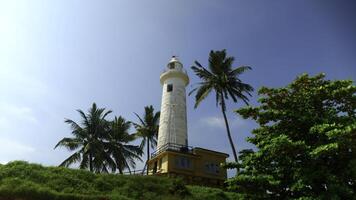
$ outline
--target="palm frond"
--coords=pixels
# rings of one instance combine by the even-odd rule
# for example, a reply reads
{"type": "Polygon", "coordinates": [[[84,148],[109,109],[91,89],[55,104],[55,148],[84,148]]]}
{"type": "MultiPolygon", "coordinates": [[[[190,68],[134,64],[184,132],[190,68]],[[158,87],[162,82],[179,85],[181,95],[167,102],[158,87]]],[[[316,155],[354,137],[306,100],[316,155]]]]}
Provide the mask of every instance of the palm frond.
{"type": "Polygon", "coordinates": [[[238,102],[236,101],[238,100],[235,93],[234,92],[233,88],[229,87],[226,89],[230,96],[233,100],[234,102],[238,102]]]}
{"type": "Polygon", "coordinates": [[[82,141],[80,139],[76,138],[64,138],[58,142],[55,146],[54,148],[55,150],[58,146],[62,146],[68,148],[70,150],[74,150],[81,146],[82,145],[82,141]]]}
{"type": "MultiPolygon", "coordinates": [[[[143,126],[145,125],[145,123],[143,119],[136,113],[134,113],[136,116],[140,121],[143,126]]],[[[136,124],[136,123],[135,122],[135,124],[136,124]]]]}
{"type": "Polygon", "coordinates": [[[229,75],[232,76],[236,76],[240,75],[246,71],[248,70],[252,70],[253,69],[249,66],[241,66],[239,67],[238,67],[235,69],[231,71],[229,75]]]}
{"type": "Polygon", "coordinates": [[[213,88],[210,84],[205,84],[207,85],[202,85],[197,91],[196,95],[195,96],[195,101],[196,99],[195,103],[194,108],[197,108],[200,103],[208,96],[213,88]]]}
{"type": "Polygon", "coordinates": [[[226,58],[226,50],[224,49],[220,51],[210,51],[209,58],[209,64],[208,66],[211,72],[216,75],[220,75],[224,73],[224,72],[228,70],[228,68],[231,68],[231,66],[224,66],[224,61],[226,58]]]}
{"type": "Polygon", "coordinates": [[[88,117],[82,110],[78,109],[77,110],[77,111],[81,116],[83,119],[82,123],[85,127],[89,127],[90,125],[88,117]]]}
{"type": "Polygon", "coordinates": [[[188,93],[188,97],[189,96],[199,89],[199,87],[197,87],[195,88],[188,93]]]}
{"type": "Polygon", "coordinates": [[[195,73],[198,77],[205,81],[207,81],[211,80],[214,76],[213,74],[204,68],[199,68],[195,66],[192,66],[191,68],[195,73]]]}
{"type": "Polygon", "coordinates": [[[67,167],[72,164],[81,160],[81,152],[79,151],[77,152],[76,152],[62,162],[59,166],[66,167],[67,167]]]}
{"type": "Polygon", "coordinates": [[[110,111],[109,109],[108,111],[104,113],[104,116],[103,114],[101,119],[104,120],[105,120],[105,119],[108,115],[112,113],[111,109],[110,111]]]}

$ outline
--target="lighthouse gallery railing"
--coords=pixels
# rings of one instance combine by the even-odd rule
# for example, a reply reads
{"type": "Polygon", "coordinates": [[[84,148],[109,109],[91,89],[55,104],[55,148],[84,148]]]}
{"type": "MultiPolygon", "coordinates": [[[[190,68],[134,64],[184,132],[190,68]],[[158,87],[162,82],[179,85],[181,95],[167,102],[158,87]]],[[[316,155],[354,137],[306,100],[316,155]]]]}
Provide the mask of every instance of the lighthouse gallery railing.
{"type": "Polygon", "coordinates": [[[152,158],[163,152],[168,150],[177,152],[188,153],[193,153],[193,147],[179,144],[172,143],[168,143],[164,145],[151,154],[151,158],[152,158]]]}

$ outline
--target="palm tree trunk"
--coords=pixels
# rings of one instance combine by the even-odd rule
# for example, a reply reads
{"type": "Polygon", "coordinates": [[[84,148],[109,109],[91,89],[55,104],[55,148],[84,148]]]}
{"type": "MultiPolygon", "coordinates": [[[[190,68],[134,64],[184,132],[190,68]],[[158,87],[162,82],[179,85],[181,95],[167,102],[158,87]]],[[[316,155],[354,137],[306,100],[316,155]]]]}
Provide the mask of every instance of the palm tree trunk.
{"type": "Polygon", "coordinates": [[[142,171],[141,173],[143,176],[146,170],[147,162],[146,162],[142,171]]]}
{"type": "Polygon", "coordinates": [[[147,176],[149,172],[148,163],[150,156],[149,143],[149,139],[147,136],[147,159],[146,163],[147,169],[147,176]]]}
{"type": "Polygon", "coordinates": [[[89,164],[90,172],[93,172],[93,168],[92,159],[92,153],[89,153],[89,164]]]}
{"type": "MultiPolygon", "coordinates": [[[[235,148],[231,135],[229,126],[225,111],[226,109],[226,107],[223,95],[222,96],[221,107],[224,118],[225,123],[227,131],[228,138],[232,149],[233,155],[236,163],[237,161],[238,163],[238,160],[235,148]]],[[[238,168],[237,171],[239,170],[238,168]]]]}
{"type": "Polygon", "coordinates": [[[127,166],[130,176],[132,174],[131,170],[128,164],[127,166]]]}

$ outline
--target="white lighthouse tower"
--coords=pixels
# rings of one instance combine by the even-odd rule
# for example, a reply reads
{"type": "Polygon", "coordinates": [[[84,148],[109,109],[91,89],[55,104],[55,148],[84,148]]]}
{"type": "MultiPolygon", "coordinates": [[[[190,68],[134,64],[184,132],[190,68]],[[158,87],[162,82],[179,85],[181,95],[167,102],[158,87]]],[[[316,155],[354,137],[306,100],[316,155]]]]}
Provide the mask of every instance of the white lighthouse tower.
{"type": "Polygon", "coordinates": [[[166,70],[162,73],[160,77],[160,81],[163,87],[161,106],[161,111],[159,127],[157,149],[160,149],[166,145],[171,144],[176,144],[186,146],[188,145],[187,134],[187,125],[186,102],[186,93],[185,88],[189,82],[189,78],[186,72],[183,68],[182,64],[174,55],[169,62],[166,70]]]}
{"type": "Polygon", "coordinates": [[[158,135],[158,139],[157,150],[151,156],[147,163],[147,174],[174,177],[180,176],[189,184],[193,184],[213,186],[222,186],[227,178],[227,169],[221,167],[221,163],[225,163],[228,155],[224,153],[202,148],[188,146],[187,131],[186,93],[185,89],[189,82],[189,78],[180,61],[174,55],[169,62],[165,70],[160,77],[160,81],[163,87],[160,121],[158,135]]]}

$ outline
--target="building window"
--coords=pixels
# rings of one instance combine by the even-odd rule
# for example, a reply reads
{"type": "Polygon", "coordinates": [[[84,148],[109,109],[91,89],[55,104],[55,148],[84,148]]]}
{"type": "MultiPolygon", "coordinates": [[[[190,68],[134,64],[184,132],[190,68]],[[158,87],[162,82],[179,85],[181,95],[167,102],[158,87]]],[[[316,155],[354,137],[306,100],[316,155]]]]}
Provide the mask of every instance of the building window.
{"type": "Polygon", "coordinates": [[[213,174],[219,174],[220,170],[220,168],[218,164],[212,163],[205,163],[205,172],[213,174]]]}
{"type": "Polygon", "coordinates": [[[175,158],[175,166],[178,168],[186,169],[190,169],[192,168],[192,164],[190,159],[186,157],[179,156],[175,158]]]}
{"type": "Polygon", "coordinates": [[[173,85],[172,84],[168,84],[167,87],[167,92],[171,92],[173,89],[173,85]]]}

